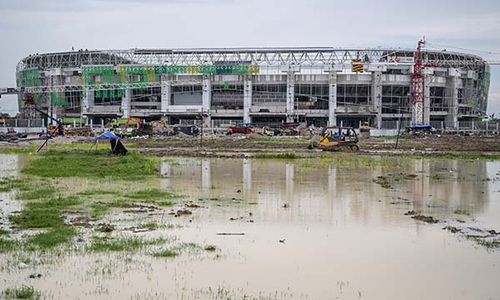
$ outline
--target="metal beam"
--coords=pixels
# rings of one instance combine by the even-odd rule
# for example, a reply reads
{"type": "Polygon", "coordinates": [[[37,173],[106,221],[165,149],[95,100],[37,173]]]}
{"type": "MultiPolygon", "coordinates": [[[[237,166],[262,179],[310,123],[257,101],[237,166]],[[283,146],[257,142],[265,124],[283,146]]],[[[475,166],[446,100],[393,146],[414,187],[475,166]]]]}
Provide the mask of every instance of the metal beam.
{"type": "MultiPolygon", "coordinates": [[[[322,65],[349,64],[354,57],[361,57],[366,58],[371,62],[387,62],[389,56],[414,57],[414,50],[392,49],[345,49],[317,47],[315,48],[242,48],[186,49],[148,49],[81,51],[40,54],[31,55],[20,61],[17,67],[18,71],[29,68],[47,69],[54,68],[78,68],[84,65],[118,65],[135,64],[153,66],[193,65],[255,64],[261,66],[271,65],[275,66],[290,65],[322,65]]],[[[428,63],[440,65],[452,65],[456,67],[475,68],[486,63],[480,56],[451,52],[430,50],[425,52],[428,63]]]]}

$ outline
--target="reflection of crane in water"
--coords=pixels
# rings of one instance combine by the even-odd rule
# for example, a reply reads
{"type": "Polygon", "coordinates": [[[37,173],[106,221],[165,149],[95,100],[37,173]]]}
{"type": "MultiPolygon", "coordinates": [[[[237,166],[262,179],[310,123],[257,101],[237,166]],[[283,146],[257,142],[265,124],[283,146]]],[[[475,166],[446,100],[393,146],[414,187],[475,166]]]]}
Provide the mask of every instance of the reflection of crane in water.
{"type": "MultiPolygon", "coordinates": [[[[411,195],[411,202],[413,206],[413,210],[417,212],[421,212],[424,207],[424,202],[425,193],[429,193],[429,161],[422,159],[414,160],[413,168],[414,166],[414,174],[419,175],[415,179],[411,181],[411,187],[410,191],[411,195]]],[[[416,222],[417,233],[419,232],[420,222],[416,222]]]]}
{"type": "Polygon", "coordinates": [[[419,211],[423,210],[425,186],[429,187],[425,183],[428,179],[428,177],[424,175],[429,173],[429,162],[420,158],[419,160],[414,160],[414,173],[418,175],[418,180],[412,180],[410,194],[411,192],[411,200],[415,211],[419,211]]]}

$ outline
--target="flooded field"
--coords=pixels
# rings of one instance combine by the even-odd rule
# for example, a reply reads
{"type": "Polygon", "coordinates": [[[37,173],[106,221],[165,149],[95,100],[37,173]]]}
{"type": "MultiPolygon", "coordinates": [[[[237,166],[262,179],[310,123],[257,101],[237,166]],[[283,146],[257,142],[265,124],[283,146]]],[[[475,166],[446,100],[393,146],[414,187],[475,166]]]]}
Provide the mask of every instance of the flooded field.
{"type": "MultiPolygon", "coordinates": [[[[51,299],[500,299],[500,161],[388,158],[348,155],[329,158],[286,160],[258,159],[212,159],[167,157],[159,159],[156,176],[143,180],[122,180],[107,176],[100,178],[69,177],[49,179],[62,195],[79,195],[94,202],[89,208],[82,203],[61,210],[66,223],[72,223],[77,232],[69,244],[48,249],[30,248],[26,243],[0,254],[0,290],[32,286],[36,297],[51,299]],[[132,199],[127,204],[104,206],[116,198],[132,199]],[[156,202],[147,203],[148,197],[155,198],[156,202]]],[[[27,239],[41,230],[12,229],[12,217],[34,200],[20,200],[19,191],[3,189],[0,193],[0,227],[10,239],[27,239]]],[[[24,178],[23,168],[29,159],[24,156],[0,154],[0,178],[24,178]]]]}

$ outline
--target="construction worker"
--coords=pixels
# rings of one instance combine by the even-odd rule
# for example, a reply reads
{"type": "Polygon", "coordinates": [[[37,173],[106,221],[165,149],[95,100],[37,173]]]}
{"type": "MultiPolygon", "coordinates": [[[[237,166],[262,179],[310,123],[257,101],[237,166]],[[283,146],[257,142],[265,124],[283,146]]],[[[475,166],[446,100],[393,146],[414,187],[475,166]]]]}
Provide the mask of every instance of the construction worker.
{"type": "Polygon", "coordinates": [[[118,119],[114,118],[111,122],[112,128],[118,128],[119,126],[119,124],[118,119]]]}

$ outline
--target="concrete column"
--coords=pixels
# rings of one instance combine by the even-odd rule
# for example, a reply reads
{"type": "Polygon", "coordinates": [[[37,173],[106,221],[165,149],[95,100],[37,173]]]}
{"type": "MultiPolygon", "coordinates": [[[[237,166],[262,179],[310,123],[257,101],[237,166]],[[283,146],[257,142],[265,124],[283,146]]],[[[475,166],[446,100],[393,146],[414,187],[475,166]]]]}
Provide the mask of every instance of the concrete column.
{"type": "Polygon", "coordinates": [[[85,90],[83,98],[81,104],[81,114],[82,116],[88,114],[90,109],[90,108],[94,106],[94,95],[95,97],[94,90],[92,89],[89,89],[85,90]]]}
{"type": "Polygon", "coordinates": [[[295,79],[295,75],[294,71],[288,71],[287,74],[287,81],[286,102],[286,112],[287,116],[286,121],[289,122],[293,122],[294,120],[293,116],[294,114],[294,91],[295,79]]]}
{"type": "Polygon", "coordinates": [[[458,86],[459,74],[460,74],[458,70],[450,67],[449,72],[449,76],[446,80],[446,87],[447,89],[445,94],[448,101],[448,114],[446,117],[447,126],[451,126],[455,129],[458,129],[458,86]]]}
{"type": "Polygon", "coordinates": [[[161,112],[163,113],[167,113],[170,105],[171,97],[171,82],[168,80],[162,80],[161,83],[161,112]]]}
{"type": "Polygon", "coordinates": [[[328,126],[336,126],[337,121],[336,119],[337,97],[337,72],[332,70],[329,74],[329,90],[328,121],[328,126]]]}
{"type": "Polygon", "coordinates": [[[128,118],[130,115],[131,110],[131,106],[132,90],[127,88],[125,91],[125,95],[126,96],[122,97],[121,107],[122,115],[124,118],[128,118]]]}
{"type": "Polygon", "coordinates": [[[372,72],[372,79],[371,94],[372,108],[376,113],[376,121],[377,125],[376,125],[378,129],[381,129],[382,121],[382,73],[379,71],[376,71],[372,72]]]}
{"type": "Polygon", "coordinates": [[[251,123],[250,110],[251,110],[252,102],[252,83],[251,76],[249,76],[245,78],[244,85],[244,95],[243,122],[245,123],[251,123]]]}
{"type": "Polygon", "coordinates": [[[430,88],[431,76],[425,76],[424,91],[424,102],[423,104],[424,108],[423,123],[426,124],[430,124],[430,88]]]}
{"type": "Polygon", "coordinates": [[[207,76],[203,76],[202,83],[202,107],[203,113],[208,115],[204,118],[204,126],[209,127],[210,127],[211,121],[210,113],[211,101],[211,81],[209,77],[207,76]]]}

